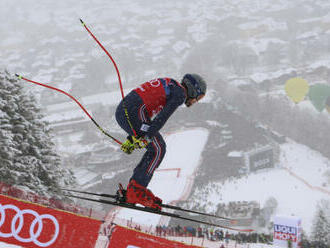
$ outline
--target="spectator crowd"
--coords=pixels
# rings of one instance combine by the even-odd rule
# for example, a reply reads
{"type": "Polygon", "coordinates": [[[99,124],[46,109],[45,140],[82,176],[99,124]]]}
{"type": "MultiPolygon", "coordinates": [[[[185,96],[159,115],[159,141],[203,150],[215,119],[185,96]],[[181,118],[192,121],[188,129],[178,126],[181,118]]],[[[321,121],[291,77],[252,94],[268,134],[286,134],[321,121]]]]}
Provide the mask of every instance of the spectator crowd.
{"type": "Polygon", "coordinates": [[[252,233],[239,233],[233,234],[218,228],[207,228],[197,227],[197,228],[189,226],[182,226],[178,225],[173,227],[167,226],[156,226],[156,235],[160,237],[174,236],[185,237],[189,237],[204,238],[213,241],[225,241],[225,242],[230,240],[235,241],[238,243],[271,243],[273,239],[272,235],[268,234],[252,233]]]}
{"type": "Polygon", "coordinates": [[[221,203],[217,205],[217,215],[229,217],[241,217],[245,218],[248,217],[252,217],[259,213],[260,211],[260,204],[254,201],[238,201],[236,202],[230,202],[227,204],[221,203]]]}

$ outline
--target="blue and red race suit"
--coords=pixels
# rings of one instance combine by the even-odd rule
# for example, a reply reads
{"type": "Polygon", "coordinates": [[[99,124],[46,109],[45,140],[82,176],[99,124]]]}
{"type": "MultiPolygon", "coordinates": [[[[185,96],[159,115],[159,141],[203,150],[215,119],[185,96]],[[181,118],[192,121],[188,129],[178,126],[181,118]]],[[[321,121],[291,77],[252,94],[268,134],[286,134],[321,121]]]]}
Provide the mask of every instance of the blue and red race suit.
{"type": "Polygon", "coordinates": [[[182,85],[175,80],[170,78],[159,78],[144,83],[129,93],[119,104],[116,111],[116,119],[118,123],[129,135],[133,135],[133,132],[129,124],[124,111],[124,106],[127,110],[129,119],[134,129],[139,136],[146,136],[152,141],[148,144],[146,152],[135,169],[132,177],[136,182],[146,187],[149,183],[155,170],[162,161],[166,151],[166,145],[159,131],[164,125],[169,118],[179,106],[183,104],[186,98],[186,93],[182,85]],[[147,130],[143,127],[147,125],[147,130]]]}

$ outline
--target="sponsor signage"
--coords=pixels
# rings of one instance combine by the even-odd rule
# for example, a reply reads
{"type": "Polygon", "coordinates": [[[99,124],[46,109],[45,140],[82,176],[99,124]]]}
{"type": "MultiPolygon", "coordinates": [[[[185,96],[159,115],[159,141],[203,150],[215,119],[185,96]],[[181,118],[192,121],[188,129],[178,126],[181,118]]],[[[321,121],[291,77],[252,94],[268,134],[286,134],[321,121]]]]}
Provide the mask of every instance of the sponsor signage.
{"type": "Polygon", "coordinates": [[[248,156],[249,162],[249,170],[252,171],[256,171],[262,169],[275,167],[274,166],[273,149],[271,148],[267,148],[269,149],[262,149],[259,151],[257,151],[249,153],[249,158],[248,156]]]}
{"type": "Polygon", "coordinates": [[[50,208],[20,200],[6,196],[0,194],[0,241],[25,247],[39,248],[42,247],[53,248],[57,247],[84,248],[94,247],[96,242],[101,223],[100,221],[77,215],[67,212],[50,208]]]}
{"type": "Polygon", "coordinates": [[[119,226],[117,226],[113,229],[108,248],[170,248],[168,247],[175,248],[179,248],[198,247],[196,246],[186,245],[182,243],[172,241],[154,236],[119,226]]]}
{"type": "Polygon", "coordinates": [[[283,247],[288,247],[288,242],[292,242],[292,247],[301,247],[299,246],[301,235],[301,219],[296,217],[275,216],[274,221],[274,235],[273,233],[274,241],[274,245],[275,245],[283,247]]]}

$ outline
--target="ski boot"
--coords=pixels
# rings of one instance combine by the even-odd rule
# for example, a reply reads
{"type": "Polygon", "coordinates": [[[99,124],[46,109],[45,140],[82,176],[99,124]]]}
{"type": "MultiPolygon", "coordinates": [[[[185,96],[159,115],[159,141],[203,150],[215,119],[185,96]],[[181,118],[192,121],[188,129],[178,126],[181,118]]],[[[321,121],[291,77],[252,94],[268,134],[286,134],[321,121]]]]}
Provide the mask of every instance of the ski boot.
{"type": "Polygon", "coordinates": [[[161,211],[161,208],[162,200],[154,195],[150,190],[143,186],[139,184],[134,180],[131,180],[128,185],[127,187],[126,194],[126,203],[135,204],[140,204],[148,208],[150,208],[157,211],[161,211]]]}

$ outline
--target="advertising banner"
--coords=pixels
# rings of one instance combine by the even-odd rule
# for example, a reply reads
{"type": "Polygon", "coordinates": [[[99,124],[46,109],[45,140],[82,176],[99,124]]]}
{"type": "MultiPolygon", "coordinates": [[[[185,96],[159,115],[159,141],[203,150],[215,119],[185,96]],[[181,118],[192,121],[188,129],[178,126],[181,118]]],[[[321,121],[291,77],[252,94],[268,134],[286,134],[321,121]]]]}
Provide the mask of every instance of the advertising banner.
{"type": "Polygon", "coordinates": [[[301,238],[301,219],[297,217],[276,216],[274,219],[274,240],[273,244],[277,246],[284,247],[288,247],[288,243],[291,242],[292,246],[292,247],[296,248],[300,247],[299,245],[301,238]]]}
{"type": "Polygon", "coordinates": [[[83,248],[93,248],[97,238],[101,223],[100,221],[63,211],[50,208],[9,197],[8,196],[0,195],[0,241],[25,247],[39,248],[42,247],[53,248],[58,247],[83,248]]]}
{"type": "Polygon", "coordinates": [[[259,151],[254,152],[249,154],[249,168],[251,172],[254,171],[267,168],[273,168],[274,166],[273,149],[271,148],[267,148],[269,149],[263,149],[259,151]]]}
{"type": "Polygon", "coordinates": [[[113,230],[110,240],[108,248],[170,248],[168,247],[175,248],[179,248],[198,247],[196,246],[192,246],[181,243],[168,240],[158,237],[150,235],[144,233],[129,229],[120,226],[116,226],[113,230]]]}

